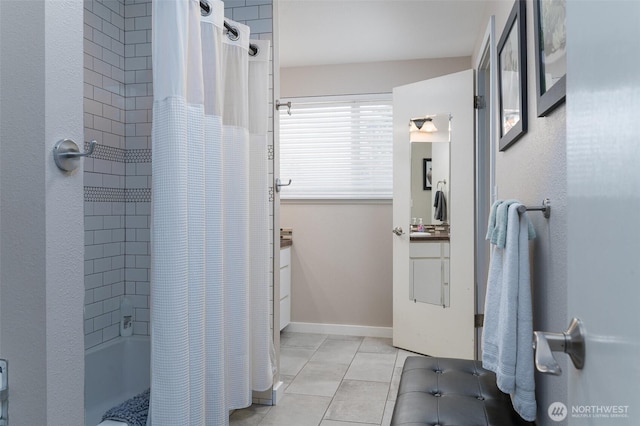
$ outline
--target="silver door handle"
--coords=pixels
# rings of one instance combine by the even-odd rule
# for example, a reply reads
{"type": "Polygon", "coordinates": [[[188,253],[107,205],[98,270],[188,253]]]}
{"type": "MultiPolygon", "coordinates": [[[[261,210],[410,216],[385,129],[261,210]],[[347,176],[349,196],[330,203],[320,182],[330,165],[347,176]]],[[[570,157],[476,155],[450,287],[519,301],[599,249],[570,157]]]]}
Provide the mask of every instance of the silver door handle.
{"type": "Polygon", "coordinates": [[[292,181],[290,178],[286,184],[285,184],[281,182],[280,178],[276,178],[275,186],[276,190],[276,192],[280,192],[281,188],[282,187],[291,185],[292,181]]]}
{"type": "Polygon", "coordinates": [[[548,332],[534,331],[535,366],[538,371],[545,374],[561,375],[562,371],[554,357],[552,352],[564,352],[569,355],[576,369],[583,369],[585,360],[585,341],[582,323],[579,319],[573,318],[567,330],[561,333],[552,333],[548,332]]]}
{"type": "Polygon", "coordinates": [[[8,421],[8,364],[6,359],[0,359],[0,426],[6,426],[8,421]]]}
{"type": "Polygon", "coordinates": [[[391,231],[395,234],[399,236],[405,233],[401,227],[396,227],[391,231]]]}

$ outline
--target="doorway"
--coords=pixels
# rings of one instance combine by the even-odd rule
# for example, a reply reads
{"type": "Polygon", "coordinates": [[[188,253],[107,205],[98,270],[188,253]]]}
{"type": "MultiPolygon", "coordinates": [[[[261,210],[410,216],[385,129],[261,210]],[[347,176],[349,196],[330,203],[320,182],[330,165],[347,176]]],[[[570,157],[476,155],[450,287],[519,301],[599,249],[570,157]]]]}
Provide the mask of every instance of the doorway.
{"type": "Polygon", "coordinates": [[[495,149],[493,145],[495,128],[492,118],[494,114],[494,98],[492,94],[495,87],[495,28],[494,19],[492,15],[483,42],[483,49],[476,66],[476,92],[475,97],[476,119],[475,174],[475,250],[476,254],[475,263],[476,315],[476,360],[481,353],[481,344],[482,322],[486,289],[486,279],[488,274],[490,254],[490,247],[485,238],[485,232],[491,204],[495,199],[497,194],[491,192],[495,184],[495,149]]]}

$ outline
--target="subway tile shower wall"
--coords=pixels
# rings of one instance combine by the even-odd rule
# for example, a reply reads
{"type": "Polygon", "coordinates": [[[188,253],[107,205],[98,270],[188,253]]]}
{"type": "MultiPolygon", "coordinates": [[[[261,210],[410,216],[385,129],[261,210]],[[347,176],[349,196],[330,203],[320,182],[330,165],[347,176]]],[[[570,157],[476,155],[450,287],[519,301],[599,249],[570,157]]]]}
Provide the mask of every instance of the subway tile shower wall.
{"type": "Polygon", "coordinates": [[[125,294],[131,298],[134,306],[134,334],[148,335],[150,280],[149,228],[151,169],[151,119],[152,97],[151,56],[151,1],[93,0],[84,2],[84,60],[85,71],[84,98],[85,140],[97,139],[98,145],[93,155],[85,160],[85,349],[117,337],[119,333],[119,304],[125,294]]]}
{"type": "MultiPolygon", "coordinates": [[[[151,0],[84,0],[84,121],[85,141],[97,140],[98,144],[93,155],[84,161],[85,237],[85,350],[119,336],[119,305],[124,294],[131,298],[134,306],[134,334],[149,335],[150,255],[151,166],[151,130],[153,97],[151,43],[151,0]]],[[[272,0],[226,0],[225,5],[225,16],[251,26],[252,38],[272,39],[272,0]]],[[[273,133],[270,125],[269,140],[269,152],[273,153],[273,133]]],[[[273,155],[269,159],[270,182],[273,182],[273,155]]]]}

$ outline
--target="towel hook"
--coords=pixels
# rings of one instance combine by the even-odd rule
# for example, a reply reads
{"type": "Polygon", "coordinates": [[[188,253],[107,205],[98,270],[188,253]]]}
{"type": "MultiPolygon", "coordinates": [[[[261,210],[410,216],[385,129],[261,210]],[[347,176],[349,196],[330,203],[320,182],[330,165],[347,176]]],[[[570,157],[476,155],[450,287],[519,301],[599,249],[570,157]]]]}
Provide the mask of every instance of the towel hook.
{"type": "Polygon", "coordinates": [[[288,115],[291,116],[291,108],[292,106],[291,101],[285,102],[287,103],[282,103],[278,100],[276,100],[276,108],[279,112],[280,107],[286,106],[288,115]]]}
{"type": "Polygon", "coordinates": [[[56,143],[53,149],[54,160],[57,166],[62,170],[69,172],[74,170],[78,167],[80,158],[91,155],[93,152],[96,144],[96,140],[92,140],[89,145],[88,150],[81,154],[78,146],[72,139],[63,139],[56,143]]]}
{"type": "Polygon", "coordinates": [[[290,178],[287,183],[282,183],[281,179],[280,178],[276,178],[275,189],[276,187],[276,192],[280,192],[282,187],[291,185],[292,181],[290,178]]]}

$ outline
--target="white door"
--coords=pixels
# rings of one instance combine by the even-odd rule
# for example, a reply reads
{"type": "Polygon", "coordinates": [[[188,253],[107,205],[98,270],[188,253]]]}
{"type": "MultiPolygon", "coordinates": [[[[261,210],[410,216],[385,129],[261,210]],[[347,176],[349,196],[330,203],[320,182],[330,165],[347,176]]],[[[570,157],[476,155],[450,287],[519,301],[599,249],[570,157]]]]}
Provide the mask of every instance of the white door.
{"type": "Polygon", "coordinates": [[[583,371],[568,367],[569,399],[567,405],[567,423],[571,425],[640,425],[640,321],[637,313],[640,300],[640,168],[640,157],[638,119],[640,112],[640,1],[597,2],[573,2],[567,1],[567,144],[568,208],[568,316],[582,319],[586,336],[586,357],[583,371]]]}
{"type": "Polygon", "coordinates": [[[474,145],[473,70],[457,73],[395,88],[393,92],[394,125],[393,226],[403,228],[404,234],[394,235],[393,250],[393,345],[418,353],[436,356],[457,357],[470,359],[474,358],[474,305],[475,301],[474,284],[474,145]],[[409,120],[416,117],[442,113],[451,113],[450,169],[448,187],[449,197],[448,201],[450,229],[450,274],[449,305],[445,307],[432,304],[417,302],[410,298],[410,246],[409,227],[411,219],[411,166],[409,135],[409,120]]]}

